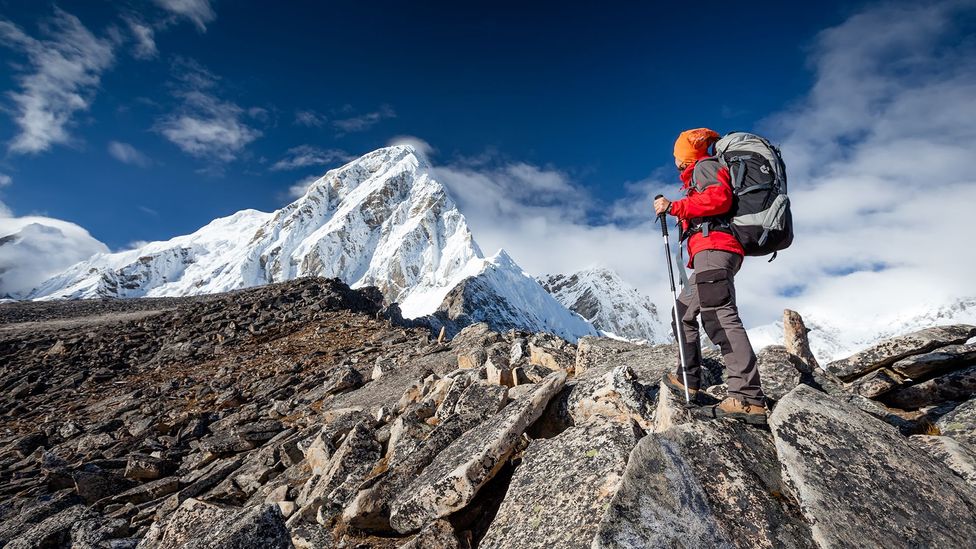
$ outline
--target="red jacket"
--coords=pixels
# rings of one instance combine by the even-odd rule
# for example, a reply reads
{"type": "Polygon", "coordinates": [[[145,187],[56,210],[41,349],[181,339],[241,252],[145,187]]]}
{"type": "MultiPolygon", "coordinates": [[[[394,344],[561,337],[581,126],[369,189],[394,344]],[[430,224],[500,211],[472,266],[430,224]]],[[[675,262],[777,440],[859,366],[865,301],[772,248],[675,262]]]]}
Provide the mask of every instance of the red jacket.
{"type": "MultiPolygon", "coordinates": [[[[712,159],[701,159],[688,166],[680,175],[683,184],[682,189],[686,191],[686,197],[671,203],[670,214],[679,218],[683,231],[687,230],[690,219],[719,215],[728,212],[733,204],[733,194],[729,170],[712,159]],[[694,174],[697,185],[692,184],[694,174]]],[[[726,232],[712,230],[707,237],[700,232],[694,233],[688,240],[689,267],[693,267],[694,255],[703,250],[721,250],[744,256],[743,248],[734,236],[726,232]]]]}

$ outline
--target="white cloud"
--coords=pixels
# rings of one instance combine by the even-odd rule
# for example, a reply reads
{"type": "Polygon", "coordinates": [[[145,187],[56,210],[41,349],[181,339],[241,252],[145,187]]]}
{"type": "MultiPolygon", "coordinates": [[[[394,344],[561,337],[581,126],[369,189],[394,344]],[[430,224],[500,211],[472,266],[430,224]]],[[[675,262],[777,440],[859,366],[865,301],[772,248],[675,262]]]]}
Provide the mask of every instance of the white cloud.
{"type": "Polygon", "coordinates": [[[112,40],[95,37],[75,16],[55,7],[54,15],[41,25],[42,40],[31,37],[10,21],[0,18],[0,42],[26,55],[28,63],[24,66],[15,65],[16,80],[20,89],[7,93],[13,104],[14,120],[20,131],[8,145],[9,151],[18,154],[43,152],[55,144],[68,143],[71,139],[69,128],[75,113],[89,109],[100,83],[100,76],[114,61],[112,40]]]}
{"type": "Polygon", "coordinates": [[[143,21],[133,16],[126,16],[124,19],[130,31],[135,42],[135,46],[133,50],[132,55],[138,59],[150,59],[155,58],[158,54],[158,50],[155,42],[154,29],[143,21]]]}
{"type": "Polygon", "coordinates": [[[416,136],[404,135],[394,137],[388,141],[388,146],[403,145],[409,145],[413,147],[424,156],[430,156],[435,150],[433,146],[428,142],[416,136]]]}
{"type": "Polygon", "coordinates": [[[151,159],[131,145],[123,142],[111,141],[108,146],[108,151],[111,156],[122,163],[134,165],[141,167],[149,167],[152,163],[151,159]]]}
{"type": "Polygon", "coordinates": [[[0,174],[0,187],[3,187],[11,185],[13,181],[11,176],[10,176],[6,174],[0,174]]]}
{"type": "Polygon", "coordinates": [[[199,32],[206,32],[206,25],[216,19],[216,13],[211,4],[210,0],[153,0],[157,5],[177,16],[185,18],[192,22],[197,28],[199,32]]]}
{"type": "Polygon", "coordinates": [[[328,119],[326,116],[313,110],[297,110],[295,113],[295,124],[308,127],[320,127],[324,126],[328,119]]]}
{"type": "Polygon", "coordinates": [[[856,14],[842,24],[821,33],[811,54],[817,80],[807,98],[792,110],[769,119],[766,128],[782,137],[784,156],[788,163],[797,236],[794,246],[769,266],[755,261],[744,270],[740,286],[748,297],[747,310],[756,320],[775,318],[786,305],[850,331],[865,330],[864,317],[890,318],[920,312],[955,298],[976,294],[971,275],[976,266],[976,255],[969,253],[966,222],[976,198],[976,176],[964,168],[976,152],[976,50],[972,42],[958,41],[959,22],[972,17],[972,7],[955,1],[935,4],[887,4],[856,14]]]}
{"type": "Polygon", "coordinates": [[[43,281],[70,266],[95,254],[109,252],[108,248],[78,225],[62,220],[39,216],[12,217],[8,209],[0,202],[0,297],[23,298],[35,287],[43,281]]]}
{"type": "Polygon", "coordinates": [[[376,111],[370,112],[332,121],[333,126],[345,133],[349,133],[365,131],[383,120],[396,117],[395,111],[388,105],[383,105],[376,111]]]}
{"type": "Polygon", "coordinates": [[[283,158],[269,168],[273,171],[289,170],[312,166],[319,166],[332,164],[338,162],[346,162],[354,158],[346,152],[338,149],[323,149],[309,145],[301,145],[288,150],[283,158]]]}
{"type": "Polygon", "coordinates": [[[260,131],[249,126],[243,120],[246,111],[235,103],[221,99],[214,94],[219,79],[194,61],[183,59],[177,62],[175,66],[180,83],[173,93],[181,100],[180,108],[157,121],[154,129],[185,152],[193,156],[210,161],[229,162],[237,158],[246,146],[262,135],[260,131]]]}

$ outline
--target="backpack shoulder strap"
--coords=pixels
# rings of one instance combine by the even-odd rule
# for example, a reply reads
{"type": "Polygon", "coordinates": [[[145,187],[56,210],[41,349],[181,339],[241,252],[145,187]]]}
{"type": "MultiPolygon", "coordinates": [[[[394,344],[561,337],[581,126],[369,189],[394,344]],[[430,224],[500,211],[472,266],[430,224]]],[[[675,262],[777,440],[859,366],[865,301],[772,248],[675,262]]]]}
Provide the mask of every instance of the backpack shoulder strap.
{"type": "Polygon", "coordinates": [[[696,163],[692,173],[692,183],[698,191],[702,191],[705,187],[720,183],[717,176],[722,167],[717,157],[709,157],[700,160],[696,163]]]}

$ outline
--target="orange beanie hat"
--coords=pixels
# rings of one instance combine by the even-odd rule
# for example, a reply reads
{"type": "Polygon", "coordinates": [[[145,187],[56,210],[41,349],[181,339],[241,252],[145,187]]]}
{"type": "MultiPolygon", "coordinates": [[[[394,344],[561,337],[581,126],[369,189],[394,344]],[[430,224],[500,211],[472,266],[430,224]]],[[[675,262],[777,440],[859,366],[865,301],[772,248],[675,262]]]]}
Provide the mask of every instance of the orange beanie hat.
{"type": "Polygon", "coordinates": [[[708,148],[716,141],[720,138],[719,133],[707,128],[697,128],[682,132],[677,139],[674,146],[674,156],[679,165],[687,165],[701,158],[708,156],[708,148]]]}

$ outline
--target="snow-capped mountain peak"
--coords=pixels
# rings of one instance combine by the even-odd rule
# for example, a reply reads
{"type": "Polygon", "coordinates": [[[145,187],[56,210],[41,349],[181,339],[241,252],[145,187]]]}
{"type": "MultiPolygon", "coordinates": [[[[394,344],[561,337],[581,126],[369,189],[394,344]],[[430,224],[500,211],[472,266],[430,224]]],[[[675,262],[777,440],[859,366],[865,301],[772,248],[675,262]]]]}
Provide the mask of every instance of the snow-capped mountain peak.
{"type": "Polygon", "coordinates": [[[606,267],[598,266],[581,270],[568,275],[558,274],[541,277],[540,282],[558,301],[584,318],[597,328],[607,334],[633,340],[644,340],[656,343],[667,342],[671,332],[661,320],[656,307],[649,298],[621,279],[617,273],[606,267]]]}
{"type": "Polygon", "coordinates": [[[497,328],[545,329],[571,339],[596,332],[592,326],[560,305],[504,252],[486,260],[475,241],[464,218],[444,186],[432,177],[430,164],[412,145],[397,145],[376,150],[329,172],[314,182],[302,197],[271,214],[248,209],[214,221],[193,233],[118,253],[100,254],[75,265],[44,282],[31,295],[39,299],[109,297],[177,296],[220,292],[307,276],[338,277],[354,287],[378,286],[388,301],[399,303],[405,317],[414,318],[435,313],[453,290],[465,283],[467,302],[506,301],[505,314],[497,318],[483,317],[497,328]],[[476,300],[471,288],[481,288],[476,300]]]}

